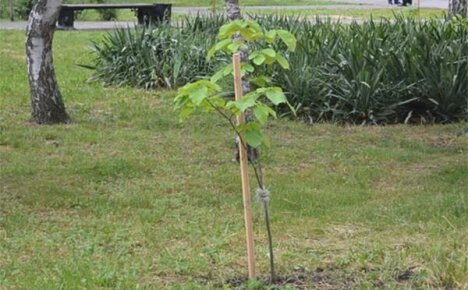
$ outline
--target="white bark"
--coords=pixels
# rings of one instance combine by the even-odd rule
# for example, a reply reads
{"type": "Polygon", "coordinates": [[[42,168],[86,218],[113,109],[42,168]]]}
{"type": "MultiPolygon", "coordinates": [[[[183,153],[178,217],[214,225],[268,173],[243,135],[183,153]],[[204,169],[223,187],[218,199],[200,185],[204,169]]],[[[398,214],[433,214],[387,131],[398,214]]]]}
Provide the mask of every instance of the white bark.
{"type": "Polygon", "coordinates": [[[62,0],[39,0],[30,13],[27,29],[26,52],[27,56],[28,72],[31,95],[32,113],[32,118],[36,123],[43,124],[61,123],[68,122],[69,118],[62,101],[62,97],[56,79],[53,65],[52,46],[53,36],[62,0]]]}

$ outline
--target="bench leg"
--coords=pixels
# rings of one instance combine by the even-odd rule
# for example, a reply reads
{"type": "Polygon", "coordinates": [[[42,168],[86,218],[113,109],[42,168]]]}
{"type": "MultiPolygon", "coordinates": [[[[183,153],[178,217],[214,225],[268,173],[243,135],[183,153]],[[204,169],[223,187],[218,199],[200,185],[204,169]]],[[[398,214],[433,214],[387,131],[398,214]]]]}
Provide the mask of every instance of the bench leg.
{"type": "Polygon", "coordinates": [[[143,26],[148,26],[150,19],[150,14],[147,8],[138,8],[136,12],[138,21],[138,25],[143,26]]]}
{"type": "Polygon", "coordinates": [[[74,27],[74,10],[70,9],[66,9],[62,8],[60,11],[58,19],[58,27],[62,29],[73,29],[74,27]]]}
{"type": "Polygon", "coordinates": [[[148,26],[151,24],[155,24],[163,22],[169,22],[171,17],[171,9],[172,5],[157,4],[152,7],[139,8],[137,11],[138,24],[148,26]]]}

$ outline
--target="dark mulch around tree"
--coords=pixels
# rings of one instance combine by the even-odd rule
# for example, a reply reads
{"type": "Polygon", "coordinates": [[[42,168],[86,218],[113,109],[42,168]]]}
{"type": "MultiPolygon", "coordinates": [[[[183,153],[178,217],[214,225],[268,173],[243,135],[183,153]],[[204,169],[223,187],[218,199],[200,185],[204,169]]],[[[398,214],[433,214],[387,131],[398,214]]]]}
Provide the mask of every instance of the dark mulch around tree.
{"type": "MultiPolygon", "coordinates": [[[[352,273],[347,273],[341,269],[331,267],[325,268],[319,267],[312,271],[302,267],[296,267],[289,275],[278,275],[276,280],[272,284],[269,276],[259,277],[257,286],[250,285],[247,277],[236,277],[226,280],[219,288],[226,285],[235,289],[281,289],[286,288],[291,289],[312,289],[327,290],[350,289],[356,289],[359,285],[352,273]]],[[[411,267],[405,270],[398,271],[395,276],[395,280],[400,283],[405,283],[412,279],[415,275],[415,267],[411,267]]],[[[384,282],[379,280],[373,282],[373,289],[389,289],[384,282]]]]}
{"type": "MultiPolygon", "coordinates": [[[[290,274],[286,275],[281,274],[277,276],[275,281],[271,284],[270,277],[259,277],[258,279],[261,283],[264,289],[281,289],[287,286],[294,287],[294,289],[310,289],[310,287],[314,287],[316,289],[346,289],[352,286],[356,282],[350,277],[341,277],[337,280],[336,269],[324,269],[319,267],[313,271],[310,271],[302,267],[296,267],[290,274]]],[[[226,280],[224,284],[237,289],[248,289],[248,278],[244,277],[237,277],[226,280]]]]}

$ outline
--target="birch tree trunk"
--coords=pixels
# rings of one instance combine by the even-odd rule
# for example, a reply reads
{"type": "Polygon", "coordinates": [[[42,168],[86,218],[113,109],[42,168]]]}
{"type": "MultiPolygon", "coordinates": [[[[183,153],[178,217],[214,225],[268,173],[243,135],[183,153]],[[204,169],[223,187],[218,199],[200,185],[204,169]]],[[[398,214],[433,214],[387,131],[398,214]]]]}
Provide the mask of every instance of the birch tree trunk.
{"type": "Polygon", "coordinates": [[[468,0],[449,0],[449,15],[452,16],[458,15],[464,18],[468,18],[468,0]]]}
{"type": "Polygon", "coordinates": [[[28,75],[30,87],[32,110],[32,120],[39,124],[44,124],[65,123],[69,121],[69,117],[65,109],[57,82],[53,65],[52,46],[53,36],[62,0],[39,0],[30,13],[27,28],[26,52],[27,56],[28,75]]]}

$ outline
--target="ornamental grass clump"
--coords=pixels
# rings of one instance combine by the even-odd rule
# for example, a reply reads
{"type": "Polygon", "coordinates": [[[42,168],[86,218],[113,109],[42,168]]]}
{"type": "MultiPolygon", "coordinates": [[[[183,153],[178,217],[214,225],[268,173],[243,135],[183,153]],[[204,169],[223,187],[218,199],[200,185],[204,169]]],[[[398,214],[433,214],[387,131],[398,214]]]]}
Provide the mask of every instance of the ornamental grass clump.
{"type": "MultiPolygon", "coordinates": [[[[298,17],[274,16],[252,16],[265,29],[277,29],[291,31],[298,39],[297,48],[294,54],[288,54],[286,45],[280,43],[274,44],[273,49],[283,53],[291,68],[286,71],[277,63],[267,67],[259,67],[258,70],[271,77],[273,85],[283,88],[298,115],[309,122],[329,122],[363,124],[423,123],[444,123],[468,119],[468,20],[459,18],[447,19],[432,19],[423,21],[397,16],[395,20],[373,19],[359,23],[344,24],[318,18],[312,21],[298,17]]],[[[222,17],[207,18],[198,16],[180,21],[177,27],[162,26],[150,30],[132,29],[120,29],[107,35],[104,41],[94,44],[95,60],[95,78],[109,85],[125,85],[156,89],[161,88],[175,88],[213,74],[226,65],[226,58],[216,55],[208,61],[205,56],[216,41],[216,31],[227,21],[222,17]]],[[[289,113],[288,106],[280,106],[280,113],[289,113]]]]}
{"type": "MultiPolygon", "coordinates": [[[[292,20],[295,32],[299,40],[296,53],[289,56],[291,71],[274,73],[273,81],[281,85],[290,96],[290,100],[297,110],[298,114],[313,122],[324,121],[364,124],[387,124],[407,122],[448,122],[467,119],[468,93],[468,21],[459,18],[451,21],[430,20],[422,22],[409,18],[397,17],[395,21],[382,20],[379,22],[372,20],[363,23],[339,24],[317,19],[314,23],[292,20]]],[[[264,19],[269,23],[277,23],[290,26],[282,17],[277,22],[274,17],[264,19]]]]}
{"type": "Polygon", "coordinates": [[[95,72],[93,78],[101,81],[106,85],[141,87],[147,89],[170,88],[176,88],[197,79],[214,71],[216,67],[220,65],[220,60],[216,59],[209,61],[205,58],[207,51],[215,42],[215,38],[207,38],[203,32],[198,30],[179,29],[164,25],[155,29],[135,28],[120,28],[109,34],[100,42],[92,45],[93,52],[97,56],[93,65],[95,72]]]}

